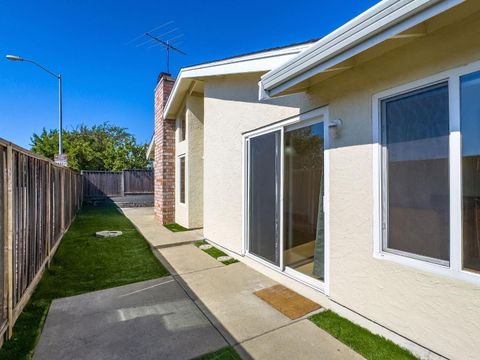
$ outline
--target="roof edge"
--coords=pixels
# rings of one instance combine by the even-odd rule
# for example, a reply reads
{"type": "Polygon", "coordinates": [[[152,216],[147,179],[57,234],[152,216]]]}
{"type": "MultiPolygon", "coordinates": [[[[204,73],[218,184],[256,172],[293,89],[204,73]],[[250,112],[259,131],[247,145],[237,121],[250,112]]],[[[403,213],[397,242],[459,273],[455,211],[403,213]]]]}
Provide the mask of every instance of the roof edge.
{"type": "Polygon", "coordinates": [[[382,42],[394,35],[407,29],[464,2],[464,0],[383,0],[332,32],[328,34],[313,45],[288,61],[265,74],[261,78],[261,99],[273,97],[303,81],[382,42]]]}
{"type": "Polygon", "coordinates": [[[272,69],[264,66],[261,70],[257,67],[247,65],[259,61],[286,56],[294,56],[310,46],[314,40],[309,41],[286,46],[259,51],[215,61],[187,67],[181,68],[176,79],[171,93],[165,106],[165,113],[167,117],[171,116],[173,100],[180,95],[179,90],[181,84],[187,80],[192,80],[201,77],[217,76],[231,74],[237,74],[259,72],[265,72],[272,69]],[[243,71],[231,72],[225,72],[225,67],[236,66],[242,67],[243,71]]]}

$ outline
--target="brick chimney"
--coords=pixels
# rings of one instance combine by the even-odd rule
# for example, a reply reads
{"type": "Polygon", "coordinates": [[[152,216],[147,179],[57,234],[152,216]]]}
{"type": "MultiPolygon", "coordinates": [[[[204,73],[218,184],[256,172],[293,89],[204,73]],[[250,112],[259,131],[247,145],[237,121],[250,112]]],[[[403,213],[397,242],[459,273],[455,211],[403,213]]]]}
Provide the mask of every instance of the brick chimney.
{"type": "Polygon", "coordinates": [[[154,168],[155,178],[155,194],[154,209],[155,217],[163,224],[173,223],[175,220],[175,120],[164,118],[164,109],[174,84],[175,80],[169,73],[159,73],[157,85],[155,89],[155,126],[154,130],[155,148],[154,168]]]}

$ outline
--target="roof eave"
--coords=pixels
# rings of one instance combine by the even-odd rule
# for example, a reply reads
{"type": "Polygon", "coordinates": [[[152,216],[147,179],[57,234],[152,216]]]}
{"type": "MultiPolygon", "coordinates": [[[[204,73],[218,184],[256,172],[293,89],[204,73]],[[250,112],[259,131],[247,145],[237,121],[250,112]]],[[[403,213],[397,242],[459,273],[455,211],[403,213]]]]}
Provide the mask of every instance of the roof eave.
{"type": "MultiPolygon", "coordinates": [[[[264,99],[281,95],[290,88],[382,42],[428,19],[464,2],[464,0],[412,0],[410,8],[390,19],[390,21],[379,24],[370,31],[355,37],[335,43],[331,36],[337,32],[338,37],[355,28],[351,27],[341,26],[342,34],[337,30],[328,35],[286,63],[262,76],[260,84],[261,88],[260,97],[264,99]],[[325,47],[325,42],[328,38],[333,43],[332,47],[319,52],[318,49],[325,47]]],[[[357,24],[367,15],[374,16],[370,9],[348,23],[357,24]]],[[[389,0],[381,3],[392,4],[403,0],[389,0]]]]}
{"type": "Polygon", "coordinates": [[[174,84],[171,94],[167,101],[164,112],[166,118],[172,118],[176,116],[177,109],[175,103],[179,104],[178,97],[184,98],[186,94],[185,88],[188,88],[184,82],[206,77],[238,74],[259,73],[267,72],[278,66],[288,60],[288,58],[294,56],[310,46],[309,44],[302,44],[284,48],[277,50],[271,50],[252,54],[189,67],[182,68],[179,73],[174,84]]]}

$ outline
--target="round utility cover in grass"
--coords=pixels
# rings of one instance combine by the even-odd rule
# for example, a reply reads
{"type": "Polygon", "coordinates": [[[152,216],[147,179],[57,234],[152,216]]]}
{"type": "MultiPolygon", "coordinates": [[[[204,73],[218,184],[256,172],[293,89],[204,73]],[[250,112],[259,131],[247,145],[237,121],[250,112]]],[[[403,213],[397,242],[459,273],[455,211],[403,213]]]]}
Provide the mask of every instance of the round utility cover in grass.
{"type": "Polygon", "coordinates": [[[96,236],[99,237],[106,238],[115,237],[119,236],[123,234],[122,231],[112,231],[108,230],[106,231],[100,231],[96,232],[96,236]]]}
{"type": "Polygon", "coordinates": [[[217,258],[218,261],[223,262],[229,261],[233,259],[232,258],[231,256],[221,256],[217,258]]]}
{"type": "Polygon", "coordinates": [[[202,250],[207,250],[212,248],[212,245],[208,244],[204,244],[202,245],[201,245],[198,247],[202,250]]]}

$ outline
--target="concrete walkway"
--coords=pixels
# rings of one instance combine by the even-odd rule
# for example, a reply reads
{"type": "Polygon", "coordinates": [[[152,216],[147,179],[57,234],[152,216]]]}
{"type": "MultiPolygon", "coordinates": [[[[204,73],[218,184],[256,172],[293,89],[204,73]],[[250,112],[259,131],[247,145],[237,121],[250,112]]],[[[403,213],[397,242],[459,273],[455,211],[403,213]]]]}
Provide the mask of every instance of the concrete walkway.
{"type": "Polygon", "coordinates": [[[173,233],[166,229],[154,219],[152,207],[139,209],[123,209],[124,213],[144,235],[175,279],[184,289],[228,343],[232,346],[246,359],[362,359],[362,357],[305,318],[291,320],[254,295],[253,292],[277,284],[273,280],[261,274],[240,262],[226,266],[211,257],[190,243],[194,240],[202,239],[201,232],[196,231],[173,233]]]}
{"type": "Polygon", "coordinates": [[[140,208],[125,208],[121,210],[142,233],[147,240],[154,248],[167,247],[184,243],[191,243],[197,240],[202,240],[203,238],[201,231],[191,231],[174,233],[162,226],[154,219],[153,208],[151,207],[142,207],[140,208]]]}

